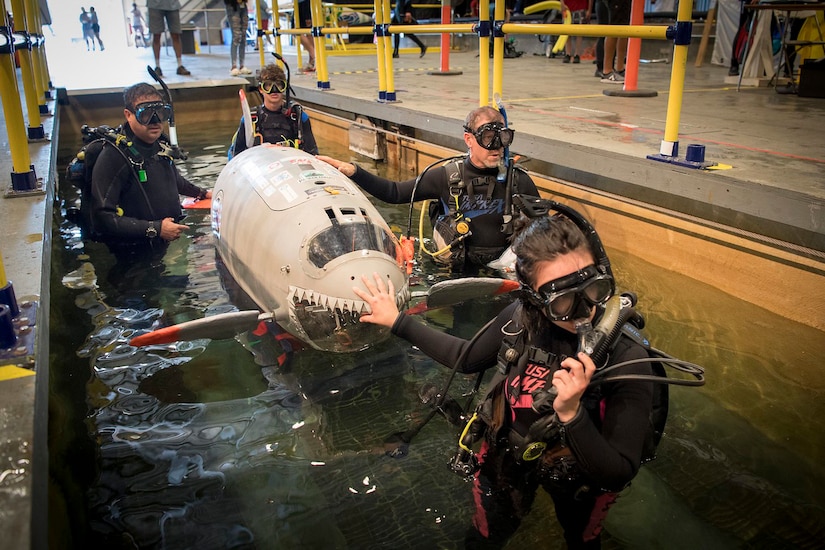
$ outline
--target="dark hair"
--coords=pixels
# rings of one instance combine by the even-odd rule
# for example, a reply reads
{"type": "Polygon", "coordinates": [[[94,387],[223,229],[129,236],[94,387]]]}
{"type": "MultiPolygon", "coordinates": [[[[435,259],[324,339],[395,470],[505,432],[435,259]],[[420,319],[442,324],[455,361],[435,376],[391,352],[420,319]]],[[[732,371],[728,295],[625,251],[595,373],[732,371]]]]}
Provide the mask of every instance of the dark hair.
{"type": "Polygon", "coordinates": [[[123,93],[124,105],[127,109],[133,112],[139,99],[151,96],[155,97],[160,101],[164,101],[163,97],[158,90],[148,83],[139,83],[125,88],[123,93]]]}
{"type": "Polygon", "coordinates": [[[516,256],[516,273],[523,284],[532,286],[535,282],[537,266],[539,262],[552,260],[561,255],[581,250],[593,255],[586,237],[577,225],[568,218],[560,214],[550,216],[542,216],[532,219],[524,217],[517,220],[512,246],[514,252],[516,256]]]}
{"type": "Polygon", "coordinates": [[[495,108],[488,106],[483,106],[475,109],[469,113],[465,119],[464,126],[465,130],[471,133],[477,130],[478,123],[478,119],[484,115],[492,121],[497,121],[503,123],[504,121],[503,115],[495,108]]]}
{"type": "MultiPolygon", "coordinates": [[[[516,220],[512,248],[516,256],[516,272],[521,284],[532,287],[536,280],[537,267],[539,262],[552,260],[562,255],[576,251],[586,251],[592,256],[592,251],[583,232],[572,220],[560,214],[549,216],[541,216],[534,218],[523,216],[516,220]]],[[[522,299],[522,323],[532,335],[546,333],[553,325],[542,312],[527,299],[522,299]]]]}

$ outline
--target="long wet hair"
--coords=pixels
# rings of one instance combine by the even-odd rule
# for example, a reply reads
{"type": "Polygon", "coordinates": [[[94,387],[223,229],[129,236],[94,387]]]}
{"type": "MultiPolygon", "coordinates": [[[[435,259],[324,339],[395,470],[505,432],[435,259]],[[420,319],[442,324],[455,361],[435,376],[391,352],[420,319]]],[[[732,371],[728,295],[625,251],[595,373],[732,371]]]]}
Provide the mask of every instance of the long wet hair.
{"type": "MultiPolygon", "coordinates": [[[[516,273],[520,282],[525,286],[534,287],[539,263],[545,261],[551,261],[562,255],[577,251],[585,251],[593,258],[593,253],[585,235],[577,225],[567,217],[560,214],[549,216],[541,216],[534,218],[520,217],[516,222],[512,245],[512,249],[516,256],[516,273]]],[[[550,322],[541,311],[526,300],[522,300],[525,325],[535,327],[544,326],[550,322]]]]}

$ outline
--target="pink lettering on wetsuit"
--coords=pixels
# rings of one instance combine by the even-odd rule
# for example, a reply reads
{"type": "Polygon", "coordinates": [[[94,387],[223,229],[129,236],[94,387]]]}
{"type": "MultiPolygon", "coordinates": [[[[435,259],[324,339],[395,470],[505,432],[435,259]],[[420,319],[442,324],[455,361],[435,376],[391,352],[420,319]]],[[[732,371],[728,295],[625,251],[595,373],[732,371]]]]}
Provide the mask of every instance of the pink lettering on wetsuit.
{"type": "Polygon", "coordinates": [[[518,375],[509,381],[508,386],[507,397],[512,409],[525,408],[531,408],[533,400],[532,393],[543,388],[552,380],[551,375],[553,370],[548,367],[530,363],[526,368],[522,375],[518,375]],[[520,391],[516,389],[520,387],[520,391]]]}

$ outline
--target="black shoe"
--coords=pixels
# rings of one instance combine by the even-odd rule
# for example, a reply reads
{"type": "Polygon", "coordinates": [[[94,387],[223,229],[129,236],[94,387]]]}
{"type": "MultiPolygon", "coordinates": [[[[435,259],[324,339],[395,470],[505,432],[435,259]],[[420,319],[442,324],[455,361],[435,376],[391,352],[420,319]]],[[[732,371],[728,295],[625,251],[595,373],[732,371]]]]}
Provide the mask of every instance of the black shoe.
{"type": "Polygon", "coordinates": [[[427,47],[425,46],[421,48],[420,56],[418,57],[422,58],[424,57],[427,51],[427,47]]]}
{"type": "Polygon", "coordinates": [[[595,77],[599,78],[603,78],[606,76],[604,72],[601,70],[597,68],[594,74],[595,77]]]}
{"type": "Polygon", "coordinates": [[[161,66],[156,66],[154,70],[157,75],[162,77],[163,75],[163,73],[160,67],[161,66]]]}
{"type": "Polygon", "coordinates": [[[180,65],[177,69],[177,74],[186,76],[191,75],[191,72],[188,70],[182,65],[180,65]]]}
{"type": "Polygon", "coordinates": [[[563,62],[563,63],[567,64],[571,63],[571,56],[569,55],[564,55],[563,62]]]}
{"type": "Polygon", "coordinates": [[[572,63],[574,64],[578,64],[580,63],[580,59],[579,55],[574,55],[572,63]]]}
{"type": "Polygon", "coordinates": [[[392,57],[395,58],[399,58],[399,53],[397,52],[393,52],[392,57]]]}
{"type": "Polygon", "coordinates": [[[738,76],[739,74],[739,67],[737,66],[731,66],[728,72],[728,76],[738,76]]]}

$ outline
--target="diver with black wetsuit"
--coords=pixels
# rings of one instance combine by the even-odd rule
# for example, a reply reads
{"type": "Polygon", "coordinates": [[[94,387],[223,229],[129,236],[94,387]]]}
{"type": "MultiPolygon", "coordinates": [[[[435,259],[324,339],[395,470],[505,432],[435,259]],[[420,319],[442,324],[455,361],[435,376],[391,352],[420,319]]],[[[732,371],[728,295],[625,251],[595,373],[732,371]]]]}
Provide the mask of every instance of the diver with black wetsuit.
{"type": "Polygon", "coordinates": [[[171,115],[171,107],[151,85],[142,83],[128,88],[124,91],[126,123],[120,128],[126,142],[131,142],[127,154],[116,145],[105,145],[98,157],[92,173],[90,198],[82,198],[90,210],[95,238],[106,243],[112,252],[117,255],[143,249],[164,250],[168,242],[177,239],[187,227],[178,223],[183,217],[180,201],[180,194],[201,199],[211,197],[211,192],[189,182],[179,173],[169,153],[168,141],[161,134],[163,124],[171,115]]]}
{"type": "MultiPolygon", "coordinates": [[[[363,277],[366,291],[356,286],[354,290],[371,308],[360,320],[391,327],[392,333],[405,339],[438,362],[470,374],[497,367],[488,392],[466,426],[459,443],[467,455],[458,454],[451,465],[455,471],[474,478],[473,501],[476,508],[473,523],[466,534],[466,548],[502,548],[530,510],[538,487],[543,487],[554,500],[557,517],[569,548],[598,548],[602,521],[617,495],[634,477],[644,459],[649,458],[654,390],[652,382],[635,379],[590,384],[599,374],[591,356],[578,352],[580,327],[599,322],[602,308],[616,291],[607,258],[589,238],[568,218],[560,215],[537,218],[521,229],[517,228],[513,246],[517,259],[516,269],[523,287],[519,301],[511,304],[469,342],[426,326],[409,316],[398,312],[391,288],[376,274],[373,279],[363,277]],[[482,438],[481,450],[474,454],[468,447],[482,438]]],[[[650,358],[647,349],[621,332],[603,369],[628,360],[650,358]]],[[[652,375],[652,365],[648,361],[622,367],[621,375],[652,375]]]]}
{"type": "MultiPolygon", "coordinates": [[[[359,166],[323,156],[319,157],[337,168],[367,192],[379,199],[392,204],[398,204],[423,200],[438,200],[438,207],[431,217],[435,227],[438,217],[461,219],[469,230],[469,235],[461,241],[461,257],[446,258],[444,263],[450,263],[454,271],[483,266],[496,259],[505,251],[509,243],[510,232],[503,229],[511,196],[518,193],[536,196],[538,192],[534,183],[526,171],[512,166],[512,182],[501,180],[501,170],[506,148],[512,143],[513,131],[505,127],[503,114],[490,106],[474,109],[467,117],[464,127],[464,139],[469,152],[465,159],[434,168],[411,180],[395,182],[370,173],[359,166]]],[[[452,241],[448,236],[441,243],[452,241]]],[[[438,240],[438,228],[433,237],[438,240]]],[[[453,255],[458,247],[453,247],[453,255]]]]}

